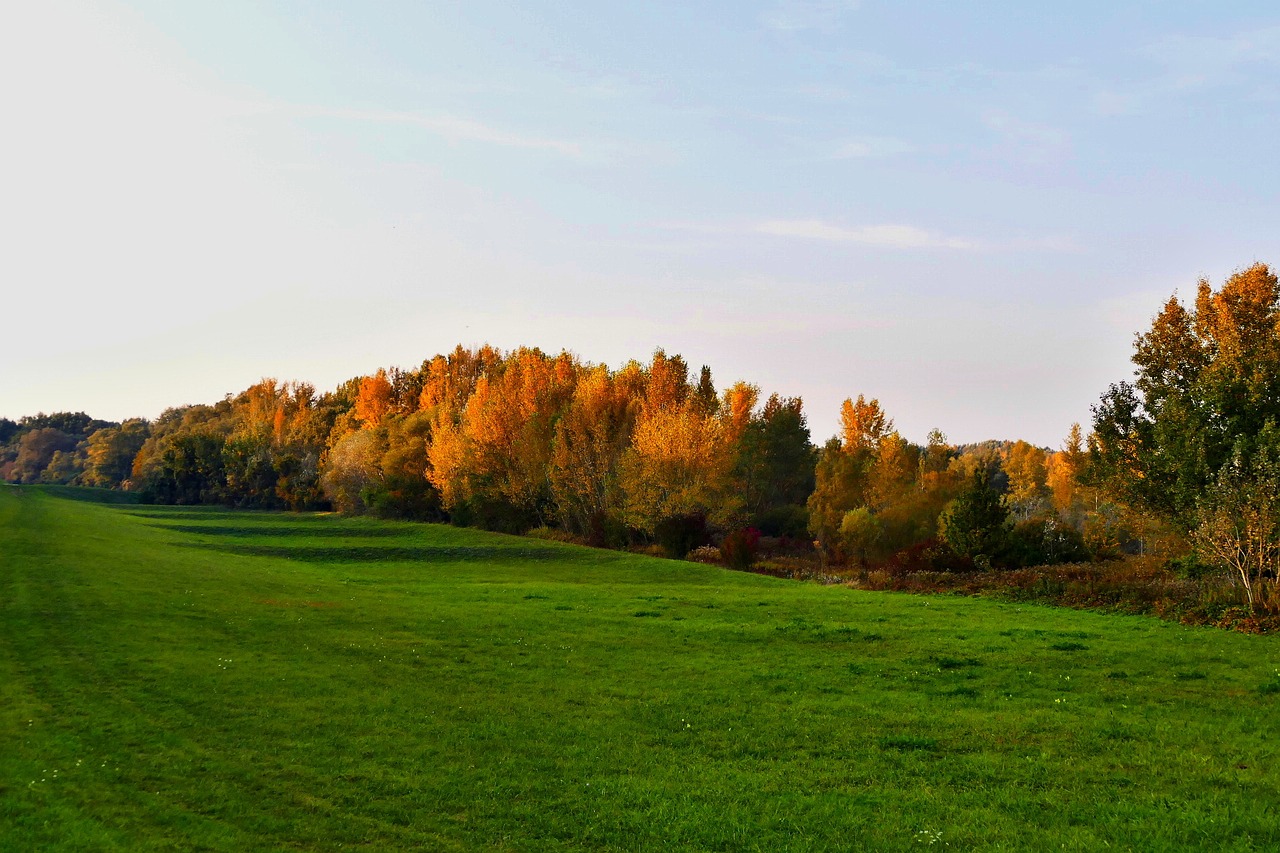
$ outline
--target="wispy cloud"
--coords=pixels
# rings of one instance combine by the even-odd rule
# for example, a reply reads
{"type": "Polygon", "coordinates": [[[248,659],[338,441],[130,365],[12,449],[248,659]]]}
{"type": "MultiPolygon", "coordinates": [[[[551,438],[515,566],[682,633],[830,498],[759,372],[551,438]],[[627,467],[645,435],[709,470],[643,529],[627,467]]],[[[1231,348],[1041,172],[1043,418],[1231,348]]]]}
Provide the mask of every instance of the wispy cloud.
{"type": "Polygon", "coordinates": [[[1001,142],[1002,151],[1013,154],[1027,163],[1046,163],[1069,155],[1071,147],[1069,135],[1061,129],[1044,123],[1024,119],[1001,110],[986,110],[982,116],[982,123],[997,135],[1001,142]]]}
{"type": "Polygon", "coordinates": [[[1230,87],[1253,87],[1253,99],[1273,100],[1277,95],[1276,71],[1280,63],[1280,27],[1273,26],[1222,36],[1171,34],[1138,48],[1137,54],[1158,68],[1153,76],[1126,83],[1117,82],[1101,87],[1095,96],[1093,106],[1097,113],[1108,116],[1133,114],[1160,100],[1230,87]]]}
{"type": "Polygon", "coordinates": [[[849,227],[812,219],[808,220],[772,220],[756,224],[753,232],[775,236],[864,245],[893,249],[936,248],[958,250],[975,250],[982,247],[977,242],[960,238],[937,234],[914,226],[899,224],[887,224],[849,227]]]}
{"type": "Polygon", "coordinates": [[[859,4],[858,0],[780,0],[774,7],[762,13],[758,19],[764,26],[778,32],[790,33],[814,29],[822,31],[829,31],[835,29],[845,13],[857,9],[859,4]]]}
{"type": "Polygon", "coordinates": [[[868,136],[845,141],[837,146],[831,158],[836,160],[851,159],[878,158],[910,153],[918,150],[918,146],[903,140],[887,137],[868,136]]]}
{"type": "Polygon", "coordinates": [[[583,156],[582,146],[575,142],[510,131],[494,127],[473,119],[449,115],[434,115],[403,111],[294,107],[288,111],[306,118],[328,118],[348,121],[407,125],[417,127],[444,138],[452,143],[476,142],[508,147],[548,151],[575,158],[583,156]]]}
{"type": "Polygon", "coordinates": [[[825,83],[815,83],[795,87],[786,93],[812,101],[825,104],[844,103],[849,101],[851,97],[850,91],[842,86],[825,83]]]}
{"type": "Polygon", "coordinates": [[[1170,75],[1168,82],[1180,88],[1194,88],[1233,82],[1245,76],[1243,70],[1247,66],[1272,66],[1280,63],[1280,27],[1269,27],[1239,33],[1226,37],[1218,37],[1180,34],[1168,36],[1148,45],[1141,51],[1146,57],[1166,67],[1170,75]]]}
{"type": "Polygon", "coordinates": [[[1012,140],[1040,147],[1060,147],[1068,142],[1067,134],[1058,128],[1046,124],[1024,120],[1001,110],[987,110],[982,117],[983,123],[989,128],[1012,140]]]}

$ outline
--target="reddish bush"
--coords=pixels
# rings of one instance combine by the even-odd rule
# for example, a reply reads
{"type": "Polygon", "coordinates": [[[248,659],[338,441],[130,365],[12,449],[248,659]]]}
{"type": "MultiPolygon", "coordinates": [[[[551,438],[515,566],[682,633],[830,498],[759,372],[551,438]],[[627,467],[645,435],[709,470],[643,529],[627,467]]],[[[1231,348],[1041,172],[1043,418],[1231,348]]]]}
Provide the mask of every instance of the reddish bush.
{"type": "Polygon", "coordinates": [[[751,566],[755,561],[759,551],[760,533],[757,529],[749,527],[737,530],[725,536],[720,545],[720,552],[727,566],[738,569],[745,569],[751,566]]]}

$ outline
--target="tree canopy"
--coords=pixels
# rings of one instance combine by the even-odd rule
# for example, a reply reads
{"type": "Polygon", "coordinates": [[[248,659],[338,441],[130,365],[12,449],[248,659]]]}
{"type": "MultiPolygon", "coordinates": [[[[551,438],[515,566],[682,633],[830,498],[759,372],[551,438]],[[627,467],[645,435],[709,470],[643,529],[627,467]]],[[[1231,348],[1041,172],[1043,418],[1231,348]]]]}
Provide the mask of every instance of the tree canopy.
{"type": "Polygon", "coordinates": [[[1135,347],[1136,380],[1113,385],[1095,408],[1091,458],[1092,476],[1127,502],[1172,523],[1193,540],[1204,558],[1238,573],[1253,605],[1265,580],[1273,594],[1280,543],[1280,505],[1274,498],[1280,475],[1280,292],[1275,275],[1265,265],[1257,264],[1230,276],[1218,291],[1201,279],[1193,307],[1171,296],[1147,332],[1138,336],[1135,347]]]}

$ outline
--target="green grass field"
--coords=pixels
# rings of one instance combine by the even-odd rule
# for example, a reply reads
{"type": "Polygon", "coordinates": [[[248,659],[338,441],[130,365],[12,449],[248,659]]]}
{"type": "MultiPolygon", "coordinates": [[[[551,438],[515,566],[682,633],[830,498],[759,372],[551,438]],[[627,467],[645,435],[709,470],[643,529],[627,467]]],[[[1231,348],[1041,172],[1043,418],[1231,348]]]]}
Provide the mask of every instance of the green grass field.
{"type": "Polygon", "coordinates": [[[1124,617],[960,598],[869,593],[723,571],[708,567],[446,527],[336,517],[148,507],[65,499],[77,492],[0,487],[0,850],[569,850],[1144,849],[1280,850],[1280,640],[1124,617]]]}

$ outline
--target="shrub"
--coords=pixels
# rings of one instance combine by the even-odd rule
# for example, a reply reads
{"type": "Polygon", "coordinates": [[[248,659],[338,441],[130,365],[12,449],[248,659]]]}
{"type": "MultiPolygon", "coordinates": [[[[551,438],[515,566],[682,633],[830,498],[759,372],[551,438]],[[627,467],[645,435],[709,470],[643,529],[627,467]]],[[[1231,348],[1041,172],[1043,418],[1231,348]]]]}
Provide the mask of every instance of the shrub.
{"type": "Polygon", "coordinates": [[[1054,516],[1037,516],[1017,523],[1007,535],[1003,560],[1010,565],[1024,567],[1078,562],[1089,559],[1089,552],[1080,533],[1054,516]]]}
{"type": "Polygon", "coordinates": [[[755,526],[765,536],[782,537],[807,541],[811,539],[808,528],[809,520],[809,511],[807,507],[796,505],[784,505],[770,508],[759,514],[755,519],[755,526]]]}
{"type": "Polygon", "coordinates": [[[1195,580],[1205,577],[1215,572],[1215,568],[1199,559],[1197,555],[1193,552],[1179,557],[1169,559],[1166,564],[1167,569],[1178,577],[1195,580]]]}
{"type": "Polygon", "coordinates": [[[954,553],[941,539],[931,538],[914,544],[893,554],[882,568],[890,575],[899,576],[915,572],[972,572],[975,568],[972,560],[954,553]]]}
{"type": "Polygon", "coordinates": [[[754,528],[746,528],[731,532],[723,540],[720,546],[719,551],[727,566],[737,569],[745,569],[750,567],[758,555],[760,532],[754,528]]]}
{"type": "Polygon", "coordinates": [[[543,525],[530,529],[524,535],[530,537],[544,540],[555,541],[573,544],[587,544],[583,539],[567,531],[543,525]]]}
{"type": "Polygon", "coordinates": [[[695,562],[707,564],[719,564],[722,559],[721,549],[714,546],[706,545],[692,549],[687,555],[685,559],[695,562]]]}
{"type": "Polygon", "coordinates": [[[690,551],[699,545],[708,544],[709,539],[705,515],[701,513],[691,513],[677,516],[669,516],[661,520],[655,527],[655,538],[667,557],[681,559],[690,551]]]}
{"type": "Polygon", "coordinates": [[[615,516],[604,512],[598,512],[591,515],[586,536],[587,543],[595,546],[621,550],[626,548],[636,540],[636,533],[629,529],[624,522],[615,516]]]}

